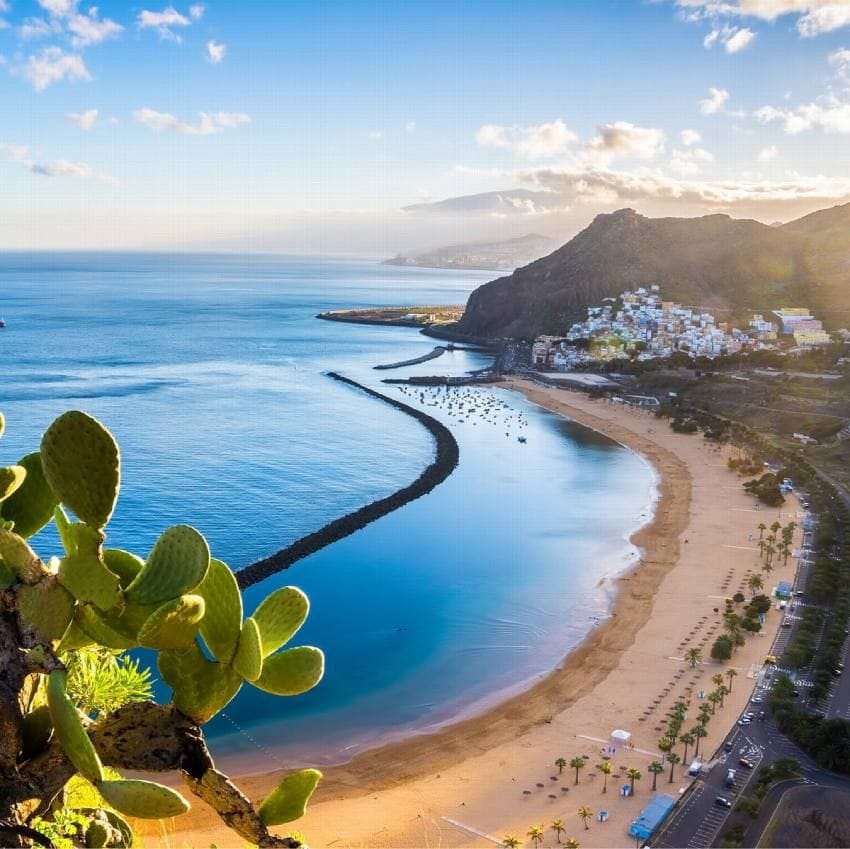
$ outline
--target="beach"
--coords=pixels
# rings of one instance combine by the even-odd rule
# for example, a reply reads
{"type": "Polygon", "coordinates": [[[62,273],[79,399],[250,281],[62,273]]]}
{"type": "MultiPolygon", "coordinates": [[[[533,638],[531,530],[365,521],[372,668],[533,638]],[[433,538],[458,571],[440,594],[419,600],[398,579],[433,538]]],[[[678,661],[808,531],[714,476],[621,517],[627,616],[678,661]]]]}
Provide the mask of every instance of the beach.
{"type": "MultiPolygon", "coordinates": [[[[514,379],[505,384],[534,402],[600,432],[634,450],[652,464],[659,477],[659,496],[653,520],[631,537],[643,556],[633,569],[615,579],[616,596],[612,613],[550,674],[526,691],[480,714],[427,735],[421,735],[362,754],[346,765],[329,768],[306,817],[293,826],[314,846],[491,846],[509,832],[523,837],[530,826],[564,819],[568,836],[576,836],[583,846],[631,846],[627,825],[650,799],[652,778],[645,767],[659,756],[657,741],[664,731],[660,721],[677,699],[692,696],[691,715],[695,715],[698,690],[712,690],[711,677],[733,666],[738,673],[730,696],[709,725],[702,749],[712,752],[737,717],[752,691],[755,666],[761,662],[779,625],[780,613],[770,610],[762,635],[752,636],[727,665],[714,664],[708,657],[712,642],[721,631],[723,599],[745,589],[747,571],[757,568],[758,546],[750,537],[760,521],[772,522],[777,510],[760,510],[727,466],[728,452],[697,436],[672,433],[667,422],[625,406],[514,379]],[[630,730],[632,747],[617,752],[607,794],[602,794],[602,776],[594,769],[613,729],[630,730]],[[632,799],[619,796],[620,770],[636,766],[643,774],[632,799]],[[580,804],[609,811],[608,823],[594,822],[587,832],[576,814],[580,804]],[[589,755],[577,787],[569,767],[559,776],[554,760],[589,755]],[[692,670],[683,655],[693,646],[702,649],[704,661],[692,670]]],[[[145,845],[198,845],[212,842],[228,846],[233,839],[211,811],[194,799],[191,813],[175,821],[176,835],[149,825],[143,828],[145,845]]],[[[260,801],[282,777],[281,772],[239,778],[239,786],[253,799],[260,801]]],[[[676,795],[688,783],[681,765],[671,785],[667,773],[658,777],[658,790],[676,795]]],[[[797,516],[797,504],[788,501],[779,520],[786,523],[797,516]]],[[[770,577],[791,579],[794,560],[770,577]]],[[[543,846],[555,845],[555,833],[548,831],[543,846]]]]}

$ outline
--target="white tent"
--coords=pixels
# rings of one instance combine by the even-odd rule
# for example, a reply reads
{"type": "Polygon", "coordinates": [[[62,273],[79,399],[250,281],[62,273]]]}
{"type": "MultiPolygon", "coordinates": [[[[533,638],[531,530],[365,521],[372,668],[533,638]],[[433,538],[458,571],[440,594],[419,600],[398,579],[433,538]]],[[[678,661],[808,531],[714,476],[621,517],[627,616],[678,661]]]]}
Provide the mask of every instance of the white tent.
{"type": "Polygon", "coordinates": [[[610,736],[609,749],[611,754],[615,754],[618,749],[629,745],[631,740],[631,733],[625,730],[620,729],[616,729],[611,732],[610,736]]]}

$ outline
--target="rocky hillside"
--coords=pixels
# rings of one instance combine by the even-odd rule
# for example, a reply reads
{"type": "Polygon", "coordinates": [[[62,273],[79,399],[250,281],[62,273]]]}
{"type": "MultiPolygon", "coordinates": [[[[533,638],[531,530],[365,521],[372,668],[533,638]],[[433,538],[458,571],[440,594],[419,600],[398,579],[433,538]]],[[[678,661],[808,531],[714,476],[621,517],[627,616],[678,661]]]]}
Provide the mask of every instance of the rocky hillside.
{"type": "Polygon", "coordinates": [[[811,306],[829,327],[850,326],[850,204],[818,212],[782,226],[769,226],[753,220],[737,220],[721,214],[695,218],[647,218],[630,209],[597,216],[588,227],[555,252],[473,291],[458,329],[465,333],[482,336],[533,336],[542,332],[560,332],[589,305],[599,304],[603,298],[643,285],[660,284],[664,298],[713,310],[718,316],[741,317],[745,312],[798,304],[811,306]]]}

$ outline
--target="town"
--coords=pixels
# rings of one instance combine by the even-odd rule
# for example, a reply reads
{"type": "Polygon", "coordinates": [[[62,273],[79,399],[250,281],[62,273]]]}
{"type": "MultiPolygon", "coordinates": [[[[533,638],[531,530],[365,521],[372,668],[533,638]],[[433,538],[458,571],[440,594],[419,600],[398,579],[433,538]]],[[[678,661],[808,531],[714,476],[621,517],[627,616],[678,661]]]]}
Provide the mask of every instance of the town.
{"type": "Polygon", "coordinates": [[[719,356],[765,350],[801,351],[811,347],[830,343],[831,336],[808,309],[795,307],[775,310],[770,318],[756,312],[745,329],[730,326],[728,322],[717,322],[711,312],[663,300],[659,285],[623,292],[618,298],[605,298],[602,306],[587,307],[587,319],[572,325],[564,336],[542,335],[536,338],[531,351],[532,366],[563,371],[584,365],[620,359],[641,361],[667,358],[680,351],[695,357],[715,358],[719,356]]]}

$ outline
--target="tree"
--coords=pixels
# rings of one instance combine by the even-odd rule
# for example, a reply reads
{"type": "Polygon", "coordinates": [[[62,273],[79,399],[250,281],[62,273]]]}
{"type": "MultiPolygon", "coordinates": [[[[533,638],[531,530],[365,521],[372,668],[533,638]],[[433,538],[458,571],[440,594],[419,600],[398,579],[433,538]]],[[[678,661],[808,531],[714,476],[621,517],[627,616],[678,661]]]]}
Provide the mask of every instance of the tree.
{"type": "Polygon", "coordinates": [[[585,830],[589,830],[588,820],[590,820],[593,816],[593,812],[587,805],[583,805],[579,807],[578,812],[579,817],[583,820],[585,830]]]}
{"type": "Polygon", "coordinates": [[[527,833],[528,836],[537,848],[544,838],[543,825],[539,826],[532,826],[527,833]]]}
{"type": "Polygon", "coordinates": [[[748,587],[751,591],[751,595],[755,595],[759,590],[763,589],[764,584],[761,576],[756,573],[752,573],[747,580],[748,587]]]}
{"type": "Polygon", "coordinates": [[[723,709],[725,696],[729,694],[729,690],[725,685],[721,685],[717,691],[719,698],[719,706],[723,709]]]}
{"type": "Polygon", "coordinates": [[[719,691],[715,690],[708,694],[707,699],[711,703],[712,709],[712,715],[715,715],[717,705],[719,704],[722,698],[719,691]]]}
{"type": "Polygon", "coordinates": [[[276,837],[268,828],[299,818],[322,774],[312,769],[292,773],[257,807],[213,764],[200,727],[225,707],[246,682],[273,694],[297,695],[313,688],[323,676],[325,658],[317,648],[303,647],[278,651],[300,627],[309,612],[306,596],[294,588],[279,589],[264,599],[251,618],[242,621],[242,598],[236,577],[224,563],[211,559],[207,542],[199,532],[183,524],[164,531],[145,560],[118,549],[104,549],[105,529],[117,502],[121,470],[119,447],[106,427],[83,412],[69,411],[54,421],[44,435],[39,450],[0,472],[0,602],[0,825],[5,845],[23,845],[32,835],[28,825],[37,817],[50,821],[54,804],[71,778],[83,776],[103,799],[102,809],[78,812],[85,830],[94,826],[106,842],[131,831],[119,814],[161,819],[184,813],[190,805],[180,793],[162,784],[108,777],[103,766],[135,772],[180,772],[190,792],[211,805],[241,840],[261,847],[301,845],[297,839],[276,837]],[[159,704],[149,699],[149,679],[136,663],[114,655],[141,645],[156,651],[159,675],[172,689],[172,703],[159,704]],[[53,520],[65,552],[45,565],[27,541],[53,520]],[[119,691],[109,694],[105,675],[120,683],[119,691]],[[70,521],[66,508],[80,521],[70,521]]]}
{"type": "Polygon", "coordinates": [[[739,673],[733,668],[731,668],[725,673],[728,680],[728,693],[731,694],[732,692],[732,684],[733,678],[738,676],[739,673]]]}
{"type": "Polygon", "coordinates": [[[691,668],[695,668],[702,660],[702,654],[699,648],[692,648],[687,650],[685,655],[685,659],[689,664],[691,668]]]}
{"type": "Polygon", "coordinates": [[[584,759],[580,757],[574,757],[569,764],[570,767],[575,770],[575,785],[578,785],[579,781],[579,771],[585,767],[586,763],[584,759]]]}
{"type": "Polygon", "coordinates": [[[556,833],[557,842],[560,843],[561,842],[560,838],[565,829],[564,823],[562,819],[555,819],[551,824],[550,828],[556,833]]]}
{"type": "Polygon", "coordinates": [[[671,751],[674,745],[673,740],[666,736],[659,739],[657,745],[658,749],[665,755],[671,751]]]}
{"type": "Polygon", "coordinates": [[[655,792],[657,788],[657,779],[658,775],[664,772],[665,768],[662,762],[654,761],[648,765],[648,770],[653,776],[653,780],[652,791],[655,792]]]}
{"type": "Polygon", "coordinates": [[[567,761],[562,757],[558,757],[555,762],[555,766],[559,769],[559,774],[562,774],[564,767],[567,766],[567,761]]]}
{"type": "Polygon", "coordinates": [[[642,779],[642,773],[636,767],[631,767],[626,770],[626,776],[630,779],[630,784],[632,795],[635,791],[635,781],[642,779]]]}
{"type": "Polygon", "coordinates": [[[512,834],[507,834],[502,840],[502,845],[507,849],[517,849],[520,845],[520,841],[516,836],[512,834]]]}
{"type": "Polygon", "coordinates": [[[719,673],[712,676],[712,682],[717,689],[722,686],[724,682],[723,675],[719,673]]]}
{"type": "Polygon", "coordinates": [[[680,741],[683,745],[684,749],[682,757],[682,761],[686,763],[688,759],[687,757],[688,747],[694,744],[697,739],[693,733],[694,732],[686,732],[680,736],[680,741]]]}
{"type": "Polygon", "coordinates": [[[705,723],[699,723],[691,732],[694,736],[696,740],[696,744],[694,752],[694,757],[697,758],[699,751],[700,740],[706,737],[708,733],[705,723]]]}
{"type": "Polygon", "coordinates": [[[765,529],[766,531],[767,527],[765,523],[761,522],[757,527],[760,533],[759,541],[763,540],[765,529]]]}
{"type": "Polygon", "coordinates": [[[603,785],[603,793],[607,793],[607,783],[608,777],[613,771],[612,765],[610,761],[606,760],[597,765],[597,769],[602,773],[604,778],[603,785]]]}
{"type": "Polygon", "coordinates": [[[573,837],[568,838],[564,845],[565,845],[565,849],[580,849],[580,845],[577,839],[573,837]]]}
{"type": "Polygon", "coordinates": [[[716,639],[711,650],[711,658],[717,661],[726,661],[730,659],[732,655],[732,641],[727,635],[722,635],[716,639]]]}
{"type": "Polygon", "coordinates": [[[666,758],[669,763],[671,767],[670,772],[669,783],[672,783],[674,779],[674,771],[675,765],[681,763],[681,759],[675,752],[671,752],[667,754],[666,758]]]}

